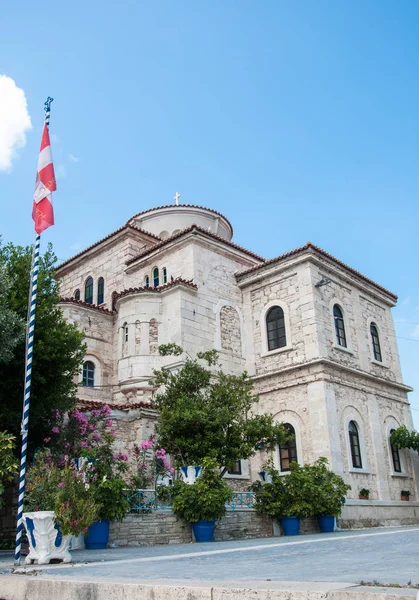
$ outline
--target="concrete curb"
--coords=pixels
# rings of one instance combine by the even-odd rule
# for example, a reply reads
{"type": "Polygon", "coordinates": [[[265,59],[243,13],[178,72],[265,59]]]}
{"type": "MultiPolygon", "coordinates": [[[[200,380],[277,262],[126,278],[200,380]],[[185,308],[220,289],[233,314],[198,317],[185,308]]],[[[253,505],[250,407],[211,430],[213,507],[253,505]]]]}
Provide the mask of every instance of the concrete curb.
{"type": "Polygon", "coordinates": [[[220,582],[214,585],[207,581],[177,581],[168,586],[167,581],[140,581],[135,582],[117,581],[101,581],[48,578],[41,575],[28,576],[16,575],[0,575],[0,600],[173,600],[381,600],[413,600],[417,594],[417,589],[397,588],[362,587],[349,583],[317,582],[279,582],[275,581],[245,582],[220,582]]]}

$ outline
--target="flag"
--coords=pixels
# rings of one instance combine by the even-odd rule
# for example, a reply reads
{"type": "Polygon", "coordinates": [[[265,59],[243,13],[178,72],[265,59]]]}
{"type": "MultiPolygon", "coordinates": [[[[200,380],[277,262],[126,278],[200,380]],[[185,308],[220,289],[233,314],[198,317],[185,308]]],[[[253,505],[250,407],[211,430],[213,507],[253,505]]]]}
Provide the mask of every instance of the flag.
{"type": "Polygon", "coordinates": [[[56,190],[56,183],[50,145],[49,133],[47,124],[45,122],[43,131],[38,161],[38,165],[33,204],[32,217],[34,221],[36,234],[40,234],[49,227],[54,224],[54,218],[52,200],[52,192],[56,190]]]}

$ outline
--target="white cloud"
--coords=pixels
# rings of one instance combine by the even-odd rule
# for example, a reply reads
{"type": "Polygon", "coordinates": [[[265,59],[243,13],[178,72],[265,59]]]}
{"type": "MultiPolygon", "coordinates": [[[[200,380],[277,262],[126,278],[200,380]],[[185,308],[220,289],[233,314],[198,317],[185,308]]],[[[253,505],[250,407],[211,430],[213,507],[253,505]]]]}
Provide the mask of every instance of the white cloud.
{"type": "Polygon", "coordinates": [[[70,250],[75,251],[80,251],[82,248],[82,244],[80,242],[76,242],[70,246],[70,250]]]}
{"type": "Polygon", "coordinates": [[[26,132],[32,128],[31,121],[27,108],[27,103],[24,91],[17,87],[13,79],[5,75],[0,75],[0,171],[6,171],[10,169],[12,164],[13,159],[17,157],[17,150],[24,147],[26,143],[26,132]]]}
{"type": "Polygon", "coordinates": [[[69,153],[68,157],[71,162],[76,163],[80,161],[80,159],[76,156],[71,153],[69,153]]]}

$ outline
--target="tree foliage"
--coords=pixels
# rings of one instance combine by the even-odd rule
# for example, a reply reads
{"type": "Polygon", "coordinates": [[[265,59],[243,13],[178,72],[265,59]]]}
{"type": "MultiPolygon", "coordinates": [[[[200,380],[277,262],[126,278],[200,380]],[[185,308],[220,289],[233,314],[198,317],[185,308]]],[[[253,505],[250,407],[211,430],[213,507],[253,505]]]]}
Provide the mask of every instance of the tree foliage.
{"type": "Polygon", "coordinates": [[[0,363],[6,363],[12,359],[14,350],[17,344],[23,340],[25,331],[25,321],[17,313],[10,309],[7,303],[7,296],[14,282],[13,278],[9,276],[4,265],[0,264],[0,363]]]}
{"type": "MultiPolygon", "coordinates": [[[[160,391],[156,395],[155,400],[159,413],[156,429],[159,445],[165,448],[170,455],[174,457],[178,465],[202,464],[204,457],[211,457],[226,469],[232,468],[236,460],[249,458],[260,448],[273,449],[276,444],[286,442],[289,436],[283,426],[275,423],[271,415],[259,415],[252,413],[258,400],[253,395],[253,385],[246,373],[239,375],[226,374],[217,364],[217,352],[212,350],[198,354],[196,359],[187,358],[181,368],[175,371],[165,368],[153,371],[155,377],[151,383],[159,387],[160,391]]],[[[159,347],[160,355],[178,355],[182,353],[182,349],[174,344],[159,347]]]]}
{"type": "Polygon", "coordinates": [[[4,491],[4,483],[12,480],[18,468],[18,463],[14,455],[15,439],[13,435],[0,431],[0,509],[2,506],[2,501],[1,497],[4,491]]]}
{"type": "Polygon", "coordinates": [[[414,450],[419,452],[419,433],[416,431],[409,431],[405,426],[401,426],[394,430],[393,430],[390,436],[390,441],[393,447],[397,449],[403,449],[405,448],[414,450]]]}
{"type": "Polygon", "coordinates": [[[345,501],[345,496],[351,486],[347,485],[340,476],[329,470],[327,458],[321,457],[312,465],[300,465],[296,462],[290,462],[290,473],[285,476],[281,475],[270,460],[265,468],[270,477],[270,482],[263,484],[259,482],[252,483],[251,489],[256,493],[255,510],[262,514],[266,514],[275,519],[292,516],[302,518],[327,515],[338,516],[345,501]]]}
{"type": "Polygon", "coordinates": [[[194,484],[189,485],[182,481],[176,481],[173,486],[167,487],[162,486],[158,488],[158,492],[159,498],[170,502],[174,513],[188,522],[197,522],[202,519],[210,521],[217,520],[224,516],[226,512],[226,503],[231,500],[232,495],[232,491],[223,478],[219,478],[219,469],[214,459],[208,458],[202,460],[203,469],[201,474],[197,479],[194,484]]]}
{"type": "MultiPolygon", "coordinates": [[[[57,260],[50,244],[44,255],[40,257],[32,375],[31,400],[31,408],[29,424],[29,442],[32,448],[41,445],[50,428],[54,416],[53,409],[66,410],[74,405],[77,386],[75,378],[79,371],[85,352],[82,333],[78,331],[76,326],[65,321],[62,313],[57,304],[59,300],[58,284],[54,277],[54,266],[57,260]]],[[[24,376],[25,344],[24,339],[20,339],[13,350],[13,355],[7,364],[0,364],[0,429],[6,429],[15,435],[19,436],[24,389],[24,376]]],[[[31,247],[16,246],[11,243],[0,248],[0,267],[11,281],[3,300],[6,307],[24,321],[27,317],[32,251],[31,247]]]]}

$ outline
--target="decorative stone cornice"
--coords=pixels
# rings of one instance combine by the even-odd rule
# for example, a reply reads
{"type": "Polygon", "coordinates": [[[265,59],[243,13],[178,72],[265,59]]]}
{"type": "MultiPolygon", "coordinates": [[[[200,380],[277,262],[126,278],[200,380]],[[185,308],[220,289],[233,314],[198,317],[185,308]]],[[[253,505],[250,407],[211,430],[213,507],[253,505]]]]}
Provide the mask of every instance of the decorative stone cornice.
{"type": "Polygon", "coordinates": [[[254,259],[260,262],[265,262],[264,258],[256,254],[251,251],[225,239],[218,235],[204,229],[196,225],[193,225],[185,229],[156,244],[134,257],[124,263],[128,266],[146,257],[156,251],[169,245],[190,233],[195,233],[216,241],[250,256],[254,259]]]}
{"type": "Polygon", "coordinates": [[[60,297],[59,304],[72,304],[97,311],[107,314],[112,316],[116,312],[95,304],[88,303],[84,301],[75,299],[74,297],[60,297]]]}
{"type": "Polygon", "coordinates": [[[285,262],[290,258],[305,254],[319,256],[327,259],[344,270],[372,286],[388,296],[396,303],[398,296],[377,283],[333,256],[319,247],[309,242],[303,246],[264,262],[263,264],[252,267],[236,274],[236,278],[239,283],[246,284],[250,276],[258,272],[264,274],[271,266],[285,262]]]}

